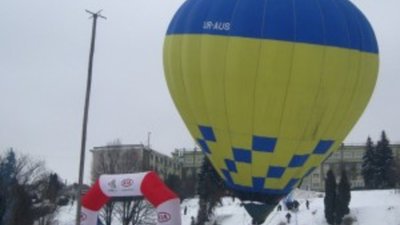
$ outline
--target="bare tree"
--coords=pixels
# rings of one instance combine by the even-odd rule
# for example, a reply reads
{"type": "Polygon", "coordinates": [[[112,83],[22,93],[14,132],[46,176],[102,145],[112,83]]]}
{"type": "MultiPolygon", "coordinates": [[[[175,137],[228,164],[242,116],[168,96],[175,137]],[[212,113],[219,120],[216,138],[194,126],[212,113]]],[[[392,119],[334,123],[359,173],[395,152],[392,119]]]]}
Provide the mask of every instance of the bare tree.
{"type": "Polygon", "coordinates": [[[23,185],[27,185],[30,184],[34,189],[36,184],[37,185],[41,185],[42,181],[47,178],[49,174],[47,170],[45,169],[45,165],[44,161],[36,160],[38,161],[34,160],[27,155],[19,155],[17,161],[16,160],[15,176],[19,184],[23,185]]]}
{"type": "Polygon", "coordinates": [[[121,201],[118,201],[116,207],[116,211],[118,214],[119,219],[122,225],[130,225],[128,224],[134,225],[138,224],[143,225],[152,225],[156,224],[154,214],[155,216],[155,211],[153,207],[145,200],[141,197],[129,197],[125,198],[122,198],[121,201]]]}

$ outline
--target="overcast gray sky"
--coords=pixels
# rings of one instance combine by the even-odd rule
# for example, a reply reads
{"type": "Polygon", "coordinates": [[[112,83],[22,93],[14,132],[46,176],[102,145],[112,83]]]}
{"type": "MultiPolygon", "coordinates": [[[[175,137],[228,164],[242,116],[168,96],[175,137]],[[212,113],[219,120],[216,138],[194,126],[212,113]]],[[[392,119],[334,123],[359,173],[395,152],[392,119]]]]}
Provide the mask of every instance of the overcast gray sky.
{"type": "MultiPolygon", "coordinates": [[[[165,32],[171,18],[183,0],[121,0],[117,1],[95,0],[35,0],[0,0],[0,152],[12,147],[18,151],[46,161],[46,166],[70,182],[77,181],[85,88],[87,75],[88,54],[92,23],[84,9],[95,11],[101,9],[108,20],[99,20],[98,24],[88,131],[87,150],[120,139],[123,144],[147,143],[147,134],[151,131],[151,146],[156,150],[168,154],[176,148],[193,147],[194,143],[181,120],[169,95],[163,74],[162,61],[162,48],[165,32]]],[[[369,134],[376,141],[379,137],[380,133],[384,128],[392,142],[400,142],[400,107],[399,103],[400,91],[400,43],[399,15],[400,4],[399,0],[353,0],[369,19],[375,30],[379,43],[381,55],[380,73],[375,91],[366,111],[346,140],[345,143],[363,143],[369,134]]],[[[91,157],[90,151],[86,151],[86,159],[85,180],[89,180],[91,157]]]]}

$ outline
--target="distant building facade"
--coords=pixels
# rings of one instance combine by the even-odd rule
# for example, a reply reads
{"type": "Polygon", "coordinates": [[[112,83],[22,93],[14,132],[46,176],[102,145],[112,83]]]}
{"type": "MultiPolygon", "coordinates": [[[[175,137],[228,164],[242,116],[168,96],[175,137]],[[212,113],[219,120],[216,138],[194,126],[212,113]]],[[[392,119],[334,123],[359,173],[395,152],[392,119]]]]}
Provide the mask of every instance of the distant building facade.
{"type": "MultiPolygon", "coordinates": [[[[301,186],[302,189],[318,191],[324,191],[326,174],[329,169],[333,170],[338,180],[343,167],[346,170],[350,184],[352,189],[360,189],[364,188],[364,181],[361,173],[363,158],[365,151],[365,144],[350,144],[348,145],[343,145],[334,153],[323,162],[320,167],[316,168],[312,173],[303,179],[301,186]]],[[[182,176],[183,180],[192,181],[196,182],[197,175],[200,171],[204,155],[198,148],[193,149],[177,149],[171,154],[182,166],[182,176]]],[[[393,152],[393,156],[396,161],[400,163],[400,144],[391,144],[390,147],[393,152]]]]}
{"type": "Polygon", "coordinates": [[[172,154],[173,159],[178,162],[179,162],[182,168],[181,176],[183,179],[195,177],[200,173],[201,166],[203,162],[204,158],[204,154],[203,153],[199,148],[196,147],[192,149],[180,148],[182,149],[175,149],[175,150],[172,154]]]}
{"type": "Polygon", "coordinates": [[[181,180],[182,186],[188,196],[192,196],[196,195],[197,191],[198,178],[204,158],[204,153],[198,148],[196,147],[192,149],[180,148],[182,149],[177,149],[172,153],[172,157],[178,162],[180,163],[182,169],[181,176],[181,180]]]}
{"type": "MultiPolygon", "coordinates": [[[[304,178],[301,187],[302,189],[318,191],[324,191],[325,185],[325,180],[326,174],[329,169],[332,169],[337,178],[339,180],[342,169],[345,169],[352,189],[361,189],[365,187],[364,182],[361,171],[362,171],[363,156],[365,152],[365,145],[361,144],[355,144],[351,145],[342,145],[339,150],[334,153],[323,162],[320,167],[316,168],[310,175],[304,178]]],[[[390,146],[393,152],[393,156],[397,162],[400,162],[400,144],[391,144],[390,146]]]]}
{"type": "MultiPolygon", "coordinates": [[[[92,169],[92,181],[97,180],[98,176],[105,173],[109,174],[138,172],[152,170],[157,172],[164,179],[171,175],[175,175],[181,178],[184,187],[195,194],[198,180],[197,177],[200,172],[204,156],[203,152],[197,147],[190,149],[185,148],[177,149],[169,156],[160,153],[142,144],[124,145],[120,144],[95,147],[91,150],[93,156],[92,169]]],[[[323,191],[325,184],[325,177],[328,170],[332,169],[339,180],[341,170],[345,169],[347,173],[352,189],[360,189],[364,187],[364,183],[361,171],[365,149],[365,145],[361,144],[354,144],[352,145],[342,145],[339,150],[334,153],[323,162],[320,167],[316,168],[312,173],[303,179],[300,188],[308,190],[323,191]]],[[[390,144],[395,160],[400,161],[400,144],[390,144]]]]}
{"type": "Polygon", "coordinates": [[[100,174],[107,174],[130,173],[147,171],[151,170],[157,172],[160,177],[164,179],[171,175],[176,175],[181,177],[181,164],[171,157],[158,152],[142,144],[113,144],[99,147],[94,147],[91,151],[93,157],[91,170],[92,180],[93,181],[97,180],[100,174]]]}

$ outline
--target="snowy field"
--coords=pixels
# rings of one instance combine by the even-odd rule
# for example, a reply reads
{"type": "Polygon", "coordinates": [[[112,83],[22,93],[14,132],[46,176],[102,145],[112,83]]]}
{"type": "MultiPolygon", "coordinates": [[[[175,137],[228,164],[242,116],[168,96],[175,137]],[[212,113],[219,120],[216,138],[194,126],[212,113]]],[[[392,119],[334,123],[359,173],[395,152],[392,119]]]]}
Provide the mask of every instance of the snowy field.
{"type": "MultiPolygon", "coordinates": [[[[400,225],[400,193],[396,193],[392,190],[378,190],[374,191],[353,191],[351,196],[350,209],[351,211],[349,216],[353,221],[352,225],[400,225]]],[[[323,194],[298,190],[294,194],[294,198],[300,202],[299,212],[292,214],[292,219],[290,224],[295,225],[328,225],[325,220],[324,213],[323,198],[323,194]],[[306,198],[310,203],[310,208],[308,211],[305,205],[306,198]]],[[[222,201],[222,205],[217,207],[215,211],[215,215],[210,225],[216,222],[220,225],[250,225],[251,218],[240,204],[239,199],[225,198],[222,201]]],[[[190,225],[191,217],[196,217],[198,208],[197,199],[188,199],[183,202],[181,206],[182,210],[187,206],[187,214],[182,216],[182,225],[190,225]]],[[[263,225],[287,225],[285,216],[288,212],[284,209],[283,211],[273,211],[263,225]]],[[[59,214],[60,221],[59,225],[73,225],[75,211],[75,207],[67,206],[59,214]]]]}

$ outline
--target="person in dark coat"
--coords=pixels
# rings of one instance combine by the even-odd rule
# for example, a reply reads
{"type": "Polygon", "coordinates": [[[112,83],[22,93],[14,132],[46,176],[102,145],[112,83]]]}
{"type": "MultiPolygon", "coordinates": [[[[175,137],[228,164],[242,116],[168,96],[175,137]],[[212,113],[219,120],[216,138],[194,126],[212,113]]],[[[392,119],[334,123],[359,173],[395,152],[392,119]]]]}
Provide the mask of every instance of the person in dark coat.
{"type": "Polygon", "coordinates": [[[192,215],[191,217],[191,221],[190,225],[195,225],[196,224],[195,221],[194,217],[192,215]]]}
{"type": "Polygon", "coordinates": [[[277,211],[281,211],[282,209],[282,205],[280,203],[277,208],[277,211]]]}
{"type": "Polygon", "coordinates": [[[293,210],[297,211],[299,207],[300,203],[296,200],[294,200],[293,203],[293,210]]]}
{"type": "Polygon", "coordinates": [[[309,208],[309,204],[310,204],[308,200],[306,200],[306,205],[307,211],[309,208]]]}
{"type": "Polygon", "coordinates": [[[288,212],[285,217],[286,217],[287,221],[287,223],[289,223],[290,225],[291,214],[288,212]]]}

